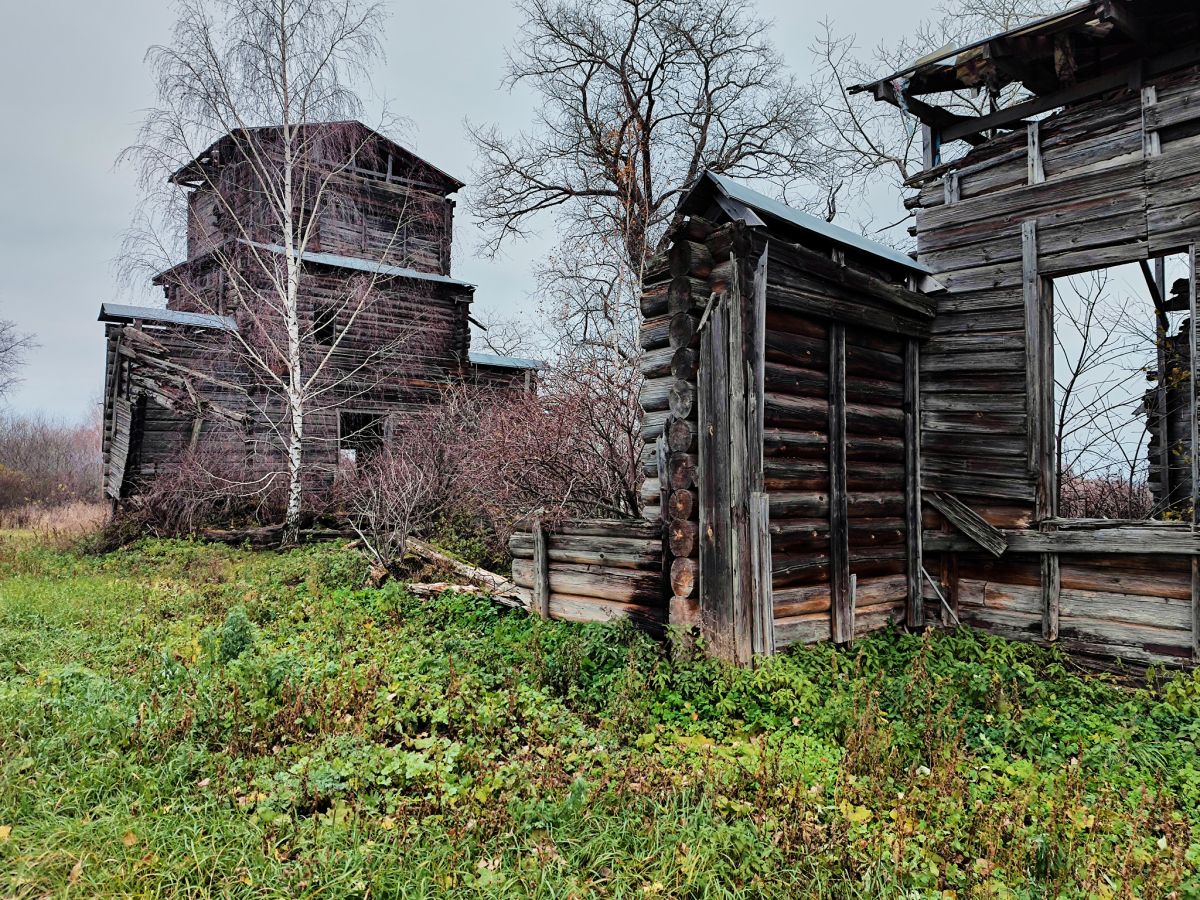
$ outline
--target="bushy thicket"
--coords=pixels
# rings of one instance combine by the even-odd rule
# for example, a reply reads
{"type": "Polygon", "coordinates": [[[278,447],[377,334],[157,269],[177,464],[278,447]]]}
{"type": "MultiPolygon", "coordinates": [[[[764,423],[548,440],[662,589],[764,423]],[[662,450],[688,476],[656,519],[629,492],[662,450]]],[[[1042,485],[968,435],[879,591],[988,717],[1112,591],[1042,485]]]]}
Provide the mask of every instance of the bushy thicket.
{"type": "Polygon", "coordinates": [[[686,643],[662,645],[625,626],[551,624],[455,595],[418,602],[397,585],[363,590],[364,558],[326,548],[258,555],[192,544],[158,542],[87,560],[25,546],[0,549],[0,791],[0,892],[219,894],[252,896],[551,897],[1200,897],[1200,677],[1186,675],[1122,683],[1078,674],[1057,654],[971,632],[876,635],[846,652],[826,646],[795,649],[753,671],[736,671],[697,656],[686,643]]]}
{"type": "Polygon", "coordinates": [[[99,500],[101,489],[100,434],[98,424],[59,422],[40,415],[26,416],[0,413],[0,514],[12,519],[18,510],[44,508],[99,500]]]}

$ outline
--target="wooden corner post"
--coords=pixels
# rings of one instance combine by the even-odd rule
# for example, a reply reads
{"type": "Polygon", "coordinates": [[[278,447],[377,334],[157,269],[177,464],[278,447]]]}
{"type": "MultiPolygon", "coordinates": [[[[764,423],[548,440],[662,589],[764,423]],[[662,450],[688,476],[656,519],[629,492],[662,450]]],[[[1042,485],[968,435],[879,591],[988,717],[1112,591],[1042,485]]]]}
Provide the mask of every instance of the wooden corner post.
{"type": "MultiPolygon", "coordinates": [[[[1200,370],[1200,341],[1197,334],[1198,293],[1200,276],[1197,271],[1198,259],[1198,244],[1192,244],[1189,249],[1189,356],[1190,374],[1189,378],[1191,479],[1192,531],[1194,539],[1198,532],[1200,497],[1200,418],[1198,414],[1198,393],[1197,375],[1200,370]]],[[[1192,661],[1200,661],[1200,556],[1193,555],[1191,560],[1192,638],[1192,661]]]]}
{"type": "Polygon", "coordinates": [[[831,638],[836,643],[851,643],[854,633],[854,614],[850,579],[849,536],[846,399],[846,358],[845,325],[835,321],[829,327],[829,376],[828,433],[830,486],[829,491],[830,555],[829,575],[831,596],[831,638]]]}
{"type": "MultiPolygon", "coordinates": [[[[1037,228],[1034,220],[1022,222],[1022,285],[1024,298],[1026,333],[1026,403],[1030,470],[1036,478],[1035,515],[1040,531],[1053,531],[1052,520],[1056,514],[1058,494],[1054,424],[1054,335],[1052,283],[1041,275],[1039,268],[1037,228]]],[[[1043,639],[1050,642],[1058,640],[1061,585],[1059,558],[1055,551],[1041,554],[1040,571],[1043,639]]]]}
{"type": "Polygon", "coordinates": [[[537,615],[543,618],[549,618],[550,612],[550,597],[548,543],[546,532],[540,516],[533,521],[534,552],[533,559],[533,608],[537,615]]]}
{"type": "Polygon", "coordinates": [[[904,363],[905,521],[907,591],[906,619],[908,627],[924,627],[922,535],[922,502],[920,476],[920,402],[919,379],[919,346],[917,340],[911,338],[906,342],[904,363]]]}

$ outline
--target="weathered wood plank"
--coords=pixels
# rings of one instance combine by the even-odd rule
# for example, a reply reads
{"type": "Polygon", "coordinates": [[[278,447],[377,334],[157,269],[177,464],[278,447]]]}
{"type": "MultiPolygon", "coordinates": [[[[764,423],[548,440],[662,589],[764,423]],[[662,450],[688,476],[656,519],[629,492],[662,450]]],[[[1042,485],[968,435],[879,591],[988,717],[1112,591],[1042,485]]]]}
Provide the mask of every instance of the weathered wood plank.
{"type": "Polygon", "coordinates": [[[1003,532],[989,524],[984,518],[952,494],[943,492],[931,492],[926,495],[927,501],[961,532],[992,555],[998,557],[1004,553],[1008,546],[1008,541],[1003,532]]]}
{"type": "Polygon", "coordinates": [[[922,578],[923,566],[921,539],[921,510],[922,502],[920,444],[920,425],[921,403],[919,366],[920,354],[918,342],[910,339],[906,345],[904,390],[905,448],[904,480],[905,484],[905,536],[907,552],[906,567],[907,581],[906,602],[906,619],[909,627],[922,627],[924,623],[922,578]]]}
{"type": "Polygon", "coordinates": [[[845,378],[845,326],[836,321],[830,328],[829,358],[830,362],[828,416],[830,486],[829,497],[830,540],[831,632],[835,643],[846,643],[853,639],[853,610],[850,586],[849,547],[849,503],[847,483],[845,378]]]}

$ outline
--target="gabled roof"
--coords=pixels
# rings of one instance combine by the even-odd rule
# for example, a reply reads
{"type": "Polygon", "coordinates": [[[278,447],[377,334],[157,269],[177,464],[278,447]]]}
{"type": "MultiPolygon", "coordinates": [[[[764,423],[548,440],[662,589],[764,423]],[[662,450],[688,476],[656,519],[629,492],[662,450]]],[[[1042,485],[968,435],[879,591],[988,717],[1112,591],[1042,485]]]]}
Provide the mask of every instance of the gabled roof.
{"type": "MultiPolygon", "coordinates": [[[[343,120],[326,122],[308,123],[298,127],[305,129],[337,128],[354,127],[361,129],[363,135],[378,139],[393,155],[425,169],[441,181],[447,194],[460,190],[465,183],[424,159],[411,150],[389,137],[357,120],[343,120]]],[[[222,143],[236,134],[258,133],[279,130],[278,124],[241,129],[226,134],[215,140],[194,159],[182,166],[169,177],[170,181],[177,184],[187,184],[197,179],[200,168],[211,163],[214,155],[222,143]]]]}
{"type": "Polygon", "coordinates": [[[768,227],[773,224],[794,228],[833,246],[863,254],[921,275],[932,274],[926,266],[901,252],[807,213],[793,208],[729,178],[706,170],[694,187],[690,190],[681,203],[681,209],[699,209],[715,201],[730,218],[753,226],[768,227]]]}
{"type": "Polygon", "coordinates": [[[102,303],[100,313],[97,321],[118,323],[138,320],[226,331],[238,331],[237,322],[231,317],[178,311],[161,308],[108,303],[102,303]]]}

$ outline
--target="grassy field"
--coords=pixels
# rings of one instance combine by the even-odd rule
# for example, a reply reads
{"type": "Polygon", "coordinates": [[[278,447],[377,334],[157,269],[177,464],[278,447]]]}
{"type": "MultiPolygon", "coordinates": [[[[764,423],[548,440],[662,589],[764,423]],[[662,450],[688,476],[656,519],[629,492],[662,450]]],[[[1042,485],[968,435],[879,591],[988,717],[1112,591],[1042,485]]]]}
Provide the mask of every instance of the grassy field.
{"type": "Polygon", "coordinates": [[[789,653],[752,672],[732,671],[697,658],[687,646],[665,648],[620,626],[575,626],[541,622],[460,596],[417,602],[399,586],[362,590],[363,561],[333,547],[265,555],[180,542],[152,542],[102,557],[45,549],[24,533],[0,534],[0,896],[645,897],[1200,897],[1200,680],[1183,675],[1152,690],[1074,674],[1059,656],[967,632],[876,636],[845,652],[822,646],[789,653]]]}

